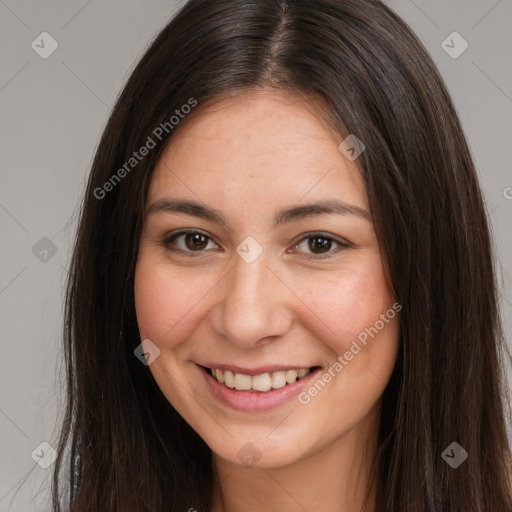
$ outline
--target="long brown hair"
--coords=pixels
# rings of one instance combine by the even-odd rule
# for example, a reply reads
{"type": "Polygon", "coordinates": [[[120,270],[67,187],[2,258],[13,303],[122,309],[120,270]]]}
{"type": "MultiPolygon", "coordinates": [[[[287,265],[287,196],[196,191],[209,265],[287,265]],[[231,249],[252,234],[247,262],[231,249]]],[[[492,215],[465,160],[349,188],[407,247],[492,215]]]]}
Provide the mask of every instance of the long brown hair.
{"type": "Polygon", "coordinates": [[[175,131],[169,118],[193,98],[197,113],[206,102],[252,88],[268,87],[321,99],[341,137],[354,132],[367,148],[359,160],[386,269],[398,301],[402,304],[400,347],[395,369],[383,397],[379,458],[375,464],[379,483],[378,512],[511,512],[512,504],[510,473],[511,452],[507,435],[508,406],[504,367],[508,355],[501,331],[491,245],[485,209],[468,146],[446,87],[422,44],[403,21],[379,0],[190,0],[158,35],[127,81],[106,126],[93,163],[81,210],[67,288],[64,335],[67,392],[53,483],[53,511],[159,511],[210,510],[213,481],[210,449],[164,398],[148,369],[133,354],[140,341],[134,306],[134,274],[147,190],[156,162],[175,131]],[[442,453],[455,441],[469,454],[467,460],[455,470],[444,461],[442,453]],[[134,165],[126,163],[152,136],[156,147],[134,165]]]}

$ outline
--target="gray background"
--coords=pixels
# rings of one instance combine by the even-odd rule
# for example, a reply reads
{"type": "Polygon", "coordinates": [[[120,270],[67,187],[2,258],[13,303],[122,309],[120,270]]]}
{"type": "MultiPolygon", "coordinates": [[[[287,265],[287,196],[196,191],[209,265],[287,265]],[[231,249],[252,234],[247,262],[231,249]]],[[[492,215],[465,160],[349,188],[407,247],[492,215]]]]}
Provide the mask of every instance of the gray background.
{"type": "MultiPolygon", "coordinates": [[[[52,466],[44,470],[35,460],[46,461],[51,451],[40,442],[55,443],[57,407],[63,396],[58,392],[61,344],[62,297],[78,206],[94,152],[110,108],[136,60],[179,5],[174,1],[74,0],[70,1],[0,0],[0,132],[2,140],[0,186],[0,222],[2,237],[0,257],[0,307],[2,346],[0,373],[0,511],[49,511],[49,482],[52,466]],[[30,46],[34,40],[47,52],[50,40],[37,37],[47,31],[58,43],[58,49],[45,60],[30,46]]],[[[432,55],[450,89],[470,143],[487,202],[501,265],[503,312],[508,340],[512,331],[510,294],[512,269],[512,176],[511,172],[512,154],[512,0],[391,0],[387,2],[411,25],[432,55]],[[455,60],[443,49],[442,43],[455,30],[469,43],[469,48],[455,60]]],[[[452,37],[445,44],[452,53],[461,49],[461,41],[452,37]]]]}

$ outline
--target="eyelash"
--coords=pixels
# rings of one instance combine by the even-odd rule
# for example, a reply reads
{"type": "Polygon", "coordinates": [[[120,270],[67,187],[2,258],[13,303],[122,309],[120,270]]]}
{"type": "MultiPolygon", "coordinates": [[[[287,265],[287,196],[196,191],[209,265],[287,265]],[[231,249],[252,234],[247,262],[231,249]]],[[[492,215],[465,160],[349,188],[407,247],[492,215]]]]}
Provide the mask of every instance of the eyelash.
{"type": "MultiPolygon", "coordinates": [[[[199,234],[203,236],[214,243],[210,236],[209,236],[203,231],[195,229],[184,229],[166,236],[160,243],[169,251],[180,254],[186,257],[197,257],[196,254],[206,251],[205,249],[194,251],[179,249],[172,245],[176,239],[183,235],[192,234],[199,234]]],[[[339,245],[338,250],[331,251],[327,253],[307,256],[306,259],[317,260],[330,258],[335,254],[345,249],[351,248],[352,245],[343,240],[323,232],[312,232],[307,234],[296,243],[292,245],[295,249],[302,241],[315,238],[322,238],[331,242],[335,242],[339,245]]]]}

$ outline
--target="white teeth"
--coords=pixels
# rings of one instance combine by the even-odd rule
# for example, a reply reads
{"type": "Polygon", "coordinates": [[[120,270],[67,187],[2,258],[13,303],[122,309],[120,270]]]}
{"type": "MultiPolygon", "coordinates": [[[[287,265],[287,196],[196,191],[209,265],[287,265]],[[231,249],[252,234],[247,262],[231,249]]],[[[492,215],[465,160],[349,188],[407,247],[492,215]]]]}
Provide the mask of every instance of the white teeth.
{"type": "Polygon", "coordinates": [[[272,388],[270,374],[265,372],[264,374],[253,376],[251,380],[252,385],[252,389],[257,391],[264,392],[268,391],[272,388]]]}
{"type": "Polygon", "coordinates": [[[283,387],[287,384],[286,380],[285,373],[284,371],[276,371],[278,372],[273,372],[271,375],[271,382],[272,388],[276,389],[279,388],[283,387]]]}
{"type": "Polygon", "coordinates": [[[221,383],[224,383],[224,376],[223,372],[217,369],[215,371],[217,380],[221,383]]]}
{"type": "Polygon", "coordinates": [[[292,383],[296,381],[298,374],[297,370],[289,370],[285,373],[287,383],[292,383]]]}
{"type": "Polygon", "coordinates": [[[309,371],[308,369],[301,369],[299,370],[298,371],[298,378],[301,378],[305,376],[309,371]]]}
{"type": "Polygon", "coordinates": [[[235,373],[234,378],[235,388],[238,390],[250,390],[251,388],[252,380],[251,376],[235,373]]]}
{"type": "Polygon", "coordinates": [[[234,388],[235,384],[234,374],[230,371],[227,371],[223,372],[220,370],[218,370],[219,372],[224,373],[224,382],[226,386],[230,388],[234,388]]]}
{"type": "Polygon", "coordinates": [[[230,388],[234,388],[241,391],[247,391],[252,390],[262,392],[266,392],[272,389],[276,389],[281,388],[288,384],[291,384],[304,377],[310,372],[310,369],[303,369],[271,372],[253,376],[225,371],[217,369],[211,369],[212,375],[219,382],[230,388]]]}

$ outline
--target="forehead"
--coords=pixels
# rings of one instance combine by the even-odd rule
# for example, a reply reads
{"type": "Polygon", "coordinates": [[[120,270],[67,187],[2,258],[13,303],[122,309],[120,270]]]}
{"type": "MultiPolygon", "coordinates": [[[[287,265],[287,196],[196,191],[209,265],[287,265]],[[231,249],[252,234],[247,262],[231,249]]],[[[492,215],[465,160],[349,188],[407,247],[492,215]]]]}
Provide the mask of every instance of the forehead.
{"type": "Polygon", "coordinates": [[[273,203],[297,202],[303,199],[334,198],[346,199],[363,208],[367,208],[366,192],[356,163],[348,161],[337,148],[343,138],[323,120],[320,103],[274,91],[257,91],[222,99],[202,108],[198,106],[196,113],[181,126],[162,155],[153,173],[148,200],[153,200],[170,193],[210,202],[215,198],[220,205],[224,200],[234,205],[246,201],[255,201],[264,206],[273,203]]]}

